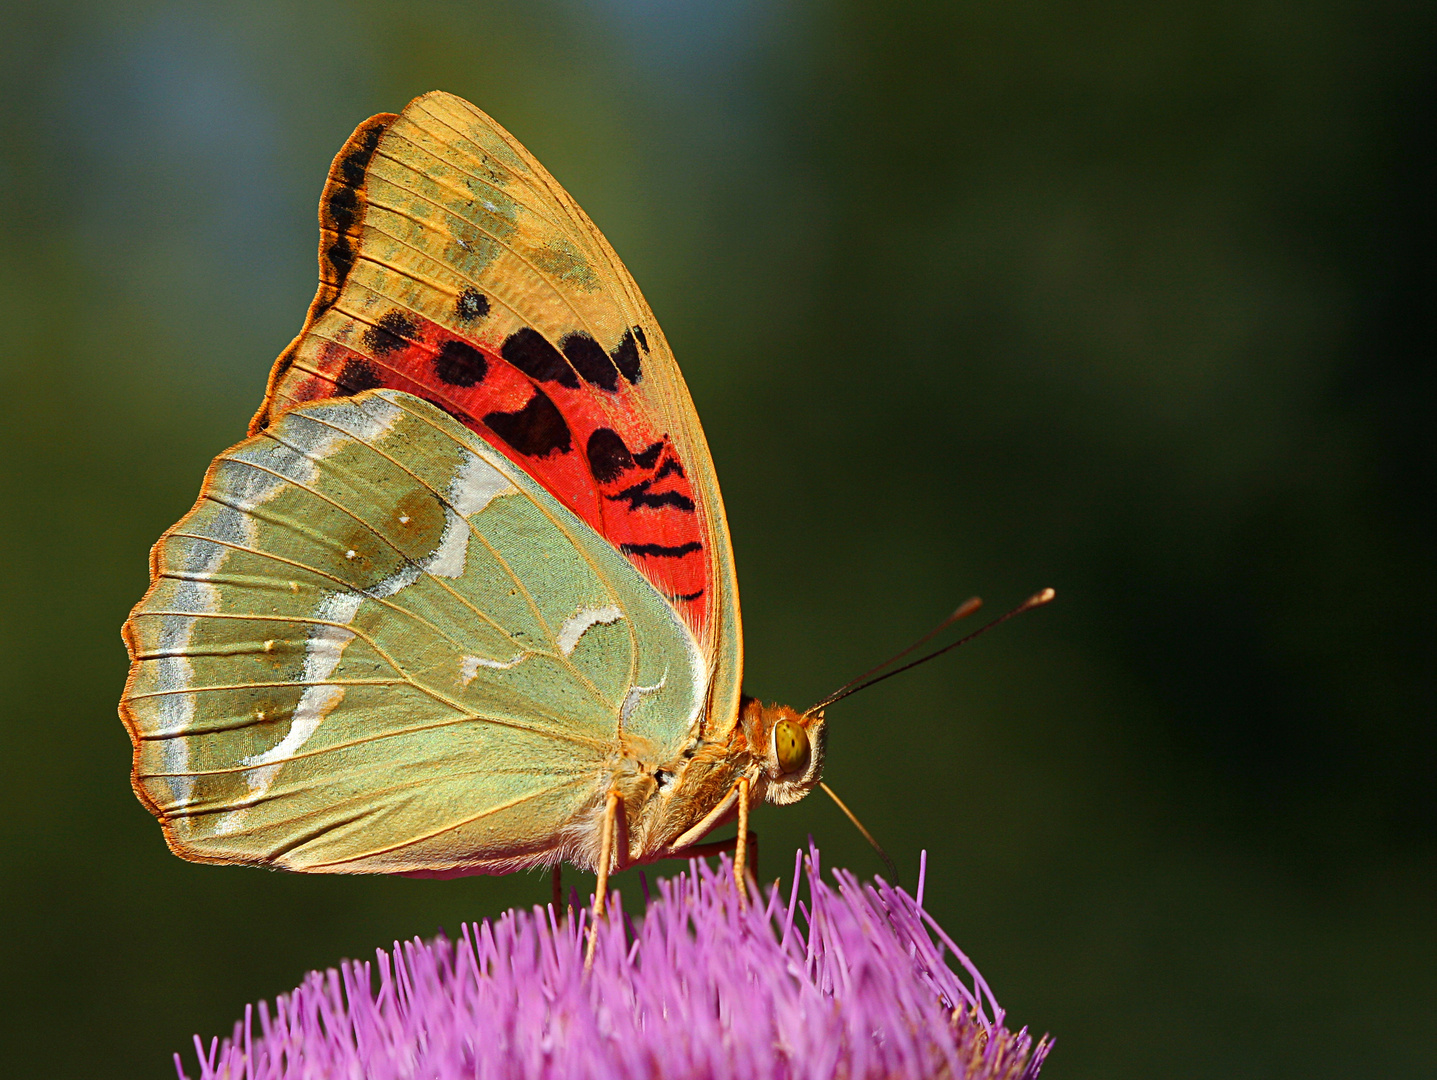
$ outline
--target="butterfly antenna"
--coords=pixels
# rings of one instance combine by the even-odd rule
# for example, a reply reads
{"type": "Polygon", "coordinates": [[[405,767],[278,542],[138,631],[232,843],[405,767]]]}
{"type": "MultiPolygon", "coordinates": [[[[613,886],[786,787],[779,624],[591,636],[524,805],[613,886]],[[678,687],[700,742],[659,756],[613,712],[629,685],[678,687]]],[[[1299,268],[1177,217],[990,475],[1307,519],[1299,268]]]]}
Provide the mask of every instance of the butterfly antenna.
{"type": "Polygon", "coordinates": [[[847,806],[825,782],[820,781],[819,785],[823,790],[856,827],[877,853],[883,862],[890,875],[891,885],[898,886],[898,871],[893,861],[869,831],[847,806]]]}
{"type": "Polygon", "coordinates": [[[955,622],[972,614],[982,606],[982,599],[975,596],[966,600],[951,614],[931,630],[902,650],[874,667],[846,683],[820,702],[805,710],[804,717],[813,714],[846,695],[846,691],[886,668],[925,644],[942,631],[955,622]]]}
{"type": "MultiPolygon", "coordinates": [[[[1004,622],[1027,611],[1047,604],[1055,598],[1055,590],[1047,588],[1034,594],[1018,606],[993,620],[966,636],[918,659],[855,685],[849,684],[806,712],[808,714],[885,680],[929,661],[971,641],[1004,622]]],[[[879,671],[887,665],[880,665],[879,671]]]]}

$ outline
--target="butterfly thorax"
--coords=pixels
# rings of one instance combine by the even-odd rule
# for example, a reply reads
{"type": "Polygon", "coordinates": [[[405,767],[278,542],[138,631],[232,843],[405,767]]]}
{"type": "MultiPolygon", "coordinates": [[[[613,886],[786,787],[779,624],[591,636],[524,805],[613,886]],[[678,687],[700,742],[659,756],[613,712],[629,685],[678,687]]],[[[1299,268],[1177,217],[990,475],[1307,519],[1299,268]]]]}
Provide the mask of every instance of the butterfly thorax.
{"type": "MultiPolygon", "coordinates": [[[[821,776],[827,731],[823,714],[804,716],[788,706],[767,704],[746,696],[728,730],[693,737],[672,760],[651,766],[627,756],[616,766],[610,784],[622,797],[626,863],[644,862],[681,852],[736,816],[738,782],[747,778],[752,803],[764,800],[781,805],[798,801],[816,786],[821,776]]],[[[597,837],[597,817],[593,821],[597,837]]]]}

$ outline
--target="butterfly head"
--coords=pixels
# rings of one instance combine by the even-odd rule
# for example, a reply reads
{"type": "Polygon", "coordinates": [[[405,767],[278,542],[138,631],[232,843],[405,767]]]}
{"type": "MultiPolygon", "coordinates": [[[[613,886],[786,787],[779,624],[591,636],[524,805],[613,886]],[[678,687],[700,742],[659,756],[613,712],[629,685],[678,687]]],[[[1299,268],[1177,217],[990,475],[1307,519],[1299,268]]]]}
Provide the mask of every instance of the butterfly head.
{"type": "Polygon", "coordinates": [[[826,740],[826,721],[821,711],[806,716],[787,706],[762,703],[752,698],[745,700],[742,712],[743,728],[752,752],[761,764],[766,784],[765,794],[768,801],[781,805],[797,802],[816,786],[821,778],[826,740]]]}

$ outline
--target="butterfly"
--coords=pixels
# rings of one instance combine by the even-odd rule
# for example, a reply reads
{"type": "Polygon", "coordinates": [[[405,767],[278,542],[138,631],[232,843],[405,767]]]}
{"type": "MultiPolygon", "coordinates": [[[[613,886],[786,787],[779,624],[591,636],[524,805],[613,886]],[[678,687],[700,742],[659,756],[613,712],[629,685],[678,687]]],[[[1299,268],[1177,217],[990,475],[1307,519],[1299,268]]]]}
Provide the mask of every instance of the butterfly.
{"type": "Polygon", "coordinates": [[[336,156],[320,201],[320,284],[301,332],[277,359],[248,437],[213,461],[196,504],[151,550],[151,585],[123,628],[132,663],[120,710],[134,745],[133,790],[162,824],[170,849],[187,859],[330,873],[495,874],[567,862],[599,873],[599,905],[610,870],[688,852],[717,825],[738,818],[735,874],[741,886],[750,805],[794,803],[819,784],[826,744],[823,709],[801,712],[743,697],[740,609],[728,526],[706,439],[672,352],[630,273],[576,202],[511,134],[465,100],[437,91],[361,124],[336,156]]]}

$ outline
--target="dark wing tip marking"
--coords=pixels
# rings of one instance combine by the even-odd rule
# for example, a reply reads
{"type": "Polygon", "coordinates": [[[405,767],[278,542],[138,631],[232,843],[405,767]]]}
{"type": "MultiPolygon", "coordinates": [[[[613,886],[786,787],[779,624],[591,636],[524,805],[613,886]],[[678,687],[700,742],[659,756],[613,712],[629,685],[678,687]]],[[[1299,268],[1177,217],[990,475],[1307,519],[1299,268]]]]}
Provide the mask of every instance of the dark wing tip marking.
{"type": "Polygon", "coordinates": [[[377,114],[360,125],[351,137],[351,144],[347,153],[343,153],[337,162],[336,179],[341,181],[351,193],[363,184],[369,165],[382,135],[396,118],[397,114],[377,114]]]}
{"type": "Polygon", "coordinates": [[[356,257],[351,233],[362,220],[365,203],[363,191],[369,166],[382,135],[396,118],[396,114],[377,114],[359,125],[341,150],[331,167],[329,178],[320,205],[321,236],[328,232],[335,234],[327,246],[321,241],[321,285],[311,314],[318,315],[332,306],[353,267],[356,257]]]}
{"type": "MultiPolygon", "coordinates": [[[[333,288],[337,297],[338,289],[347,278],[354,265],[355,257],[353,249],[348,236],[342,235],[325,250],[324,255],[340,285],[333,288]]],[[[326,307],[334,301],[332,297],[326,307]]]]}

